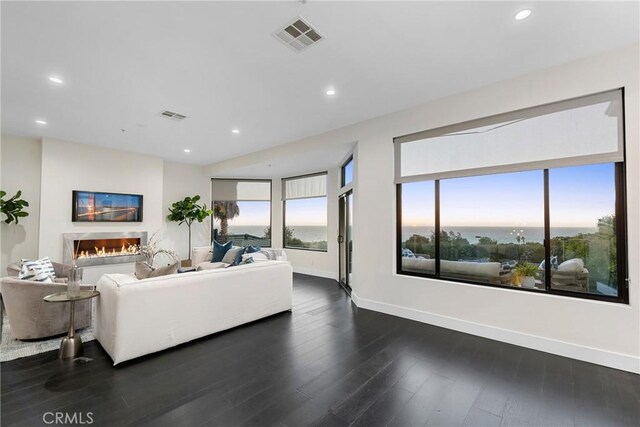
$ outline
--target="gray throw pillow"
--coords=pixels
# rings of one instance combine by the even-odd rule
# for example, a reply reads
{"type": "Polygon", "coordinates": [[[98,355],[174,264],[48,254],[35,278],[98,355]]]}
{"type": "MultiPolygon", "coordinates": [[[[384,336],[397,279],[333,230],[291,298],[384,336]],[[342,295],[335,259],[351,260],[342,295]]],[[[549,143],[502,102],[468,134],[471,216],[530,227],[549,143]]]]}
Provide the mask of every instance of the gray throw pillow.
{"type": "Polygon", "coordinates": [[[242,254],[244,253],[244,248],[242,247],[233,247],[227,251],[224,256],[222,260],[222,262],[227,264],[236,265],[241,261],[242,254]]]}
{"type": "Polygon", "coordinates": [[[149,265],[145,262],[136,261],[135,266],[135,275],[137,279],[144,279],[154,277],[158,277],[167,275],[176,274],[178,269],[179,263],[177,262],[171,265],[154,268],[154,267],[149,265]]]}

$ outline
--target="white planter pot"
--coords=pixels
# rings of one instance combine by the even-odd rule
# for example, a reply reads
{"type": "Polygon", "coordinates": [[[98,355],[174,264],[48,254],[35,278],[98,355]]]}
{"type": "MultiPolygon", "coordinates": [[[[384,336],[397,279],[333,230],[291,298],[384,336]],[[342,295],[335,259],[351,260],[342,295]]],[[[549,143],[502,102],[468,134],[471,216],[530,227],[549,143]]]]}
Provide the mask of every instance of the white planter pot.
{"type": "Polygon", "coordinates": [[[535,277],[533,276],[526,276],[525,278],[524,276],[522,283],[522,287],[529,288],[534,288],[535,286],[535,277]]]}

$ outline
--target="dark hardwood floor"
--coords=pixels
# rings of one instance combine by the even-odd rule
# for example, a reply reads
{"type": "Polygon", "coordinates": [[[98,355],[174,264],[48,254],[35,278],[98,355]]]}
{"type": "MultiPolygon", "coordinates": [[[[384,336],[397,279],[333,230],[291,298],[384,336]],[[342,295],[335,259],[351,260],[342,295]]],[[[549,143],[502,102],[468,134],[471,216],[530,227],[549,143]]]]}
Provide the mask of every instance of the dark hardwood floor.
{"type": "Polygon", "coordinates": [[[202,425],[283,426],[407,426],[576,425],[585,426],[640,425],[640,376],[356,308],[334,281],[300,275],[294,275],[294,310],[113,367],[110,359],[96,341],[85,344],[85,355],[95,360],[87,364],[73,364],[57,361],[55,351],[2,364],[1,412],[2,426],[43,425],[43,413],[81,414],[86,424],[88,412],[96,426],[198,426],[202,425]]]}

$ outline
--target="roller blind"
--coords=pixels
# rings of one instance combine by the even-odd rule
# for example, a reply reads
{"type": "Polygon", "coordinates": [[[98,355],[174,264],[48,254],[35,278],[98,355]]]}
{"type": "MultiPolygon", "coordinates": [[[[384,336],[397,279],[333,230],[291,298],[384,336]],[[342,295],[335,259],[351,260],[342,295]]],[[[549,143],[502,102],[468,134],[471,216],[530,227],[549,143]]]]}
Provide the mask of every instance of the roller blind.
{"type": "Polygon", "coordinates": [[[283,179],[284,188],[283,195],[284,200],[321,197],[327,196],[326,186],[327,188],[326,179],[327,175],[325,171],[324,173],[304,177],[283,179]]]}
{"type": "Polygon", "coordinates": [[[215,179],[212,182],[212,200],[217,201],[271,201],[271,181],[259,181],[215,179]]]}
{"type": "Polygon", "coordinates": [[[396,183],[479,174],[485,172],[505,172],[549,167],[570,166],[606,162],[623,161],[623,123],[622,90],[616,90],[504,114],[395,138],[396,183]]]}

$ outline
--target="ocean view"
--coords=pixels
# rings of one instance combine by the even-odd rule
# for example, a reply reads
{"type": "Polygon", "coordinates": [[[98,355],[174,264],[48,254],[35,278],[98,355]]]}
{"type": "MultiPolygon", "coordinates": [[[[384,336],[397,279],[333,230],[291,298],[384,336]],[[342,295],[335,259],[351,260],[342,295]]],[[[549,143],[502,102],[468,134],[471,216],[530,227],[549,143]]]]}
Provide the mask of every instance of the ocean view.
{"type": "MultiPolygon", "coordinates": [[[[294,236],[299,239],[306,242],[327,241],[327,226],[293,226],[291,228],[295,230],[294,236]]],[[[254,226],[250,225],[244,226],[232,226],[230,223],[229,228],[229,234],[249,234],[260,237],[264,235],[265,226],[254,226]]]]}
{"type": "MultiPolygon", "coordinates": [[[[485,236],[495,240],[499,243],[517,243],[516,237],[516,233],[520,233],[524,237],[526,242],[535,242],[542,243],[544,238],[544,227],[538,227],[469,227],[455,226],[449,227],[443,226],[442,229],[448,231],[459,232],[463,238],[467,239],[472,244],[478,241],[477,236],[485,236]]],[[[568,237],[574,236],[581,233],[592,233],[598,230],[594,227],[558,227],[552,229],[552,237],[557,237],[561,236],[568,237]]],[[[416,227],[404,226],[402,229],[402,241],[408,240],[412,235],[416,234],[427,237],[431,236],[432,227],[416,227]]]]}

